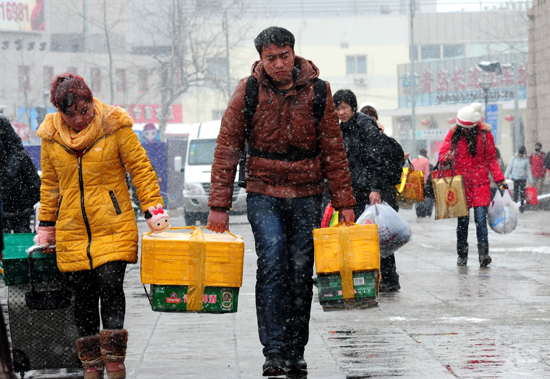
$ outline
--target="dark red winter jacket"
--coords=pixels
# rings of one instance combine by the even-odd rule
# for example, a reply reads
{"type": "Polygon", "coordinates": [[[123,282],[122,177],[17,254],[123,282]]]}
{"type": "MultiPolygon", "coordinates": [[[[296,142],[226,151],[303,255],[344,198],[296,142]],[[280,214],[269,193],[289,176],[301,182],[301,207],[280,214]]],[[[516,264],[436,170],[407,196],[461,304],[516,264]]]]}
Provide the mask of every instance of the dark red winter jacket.
{"type": "MultiPolygon", "coordinates": [[[[329,84],[327,82],[327,94],[325,111],[317,129],[314,124],[313,109],[314,80],[319,76],[319,70],[313,63],[297,56],[295,60],[295,66],[299,72],[294,84],[283,97],[273,85],[259,60],[253,65],[252,74],[257,80],[259,85],[259,98],[257,109],[253,116],[249,145],[252,149],[276,153],[286,153],[292,145],[305,152],[310,152],[319,149],[320,153],[313,158],[296,161],[277,160],[254,156],[249,156],[246,170],[247,192],[258,193],[277,198],[297,198],[322,194],[325,188],[325,178],[334,209],[351,208],[356,203],[353,193],[348,163],[329,84]]],[[[235,176],[238,162],[245,142],[246,128],[245,105],[244,101],[247,77],[239,82],[222,119],[212,167],[209,207],[227,209],[231,207],[235,176]]]]}
{"type": "Polygon", "coordinates": [[[543,152],[539,153],[533,153],[530,158],[531,170],[532,176],[535,178],[544,178],[546,173],[546,169],[544,164],[544,160],[546,156],[547,155],[543,152]]]}
{"type": "MultiPolygon", "coordinates": [[[[477,152],[474,157],[469,153],[466,138],[461,138],[457,143],[453,165],[455,175],[463,175],[464,179],[468,208],[474,207],[489,206],[491,199],[489,172],[496,183],[503,181],[505,178],[499,166],[497,158],[494,140],[492,133],[490,132],[492,128],[489,124],[480,124],[477,139],[477,152]],[[483,140],[483,135],[485,135],[485,143],[483,140]]],[[[444,158],[446,153],[453,150],[451,139],[458,126],[456,123],[448,133],[439,154],[440,165],[443,165],[444,158]]],[[[452,175],[450,171],[445,171],[444,176],[452,175]]]]}

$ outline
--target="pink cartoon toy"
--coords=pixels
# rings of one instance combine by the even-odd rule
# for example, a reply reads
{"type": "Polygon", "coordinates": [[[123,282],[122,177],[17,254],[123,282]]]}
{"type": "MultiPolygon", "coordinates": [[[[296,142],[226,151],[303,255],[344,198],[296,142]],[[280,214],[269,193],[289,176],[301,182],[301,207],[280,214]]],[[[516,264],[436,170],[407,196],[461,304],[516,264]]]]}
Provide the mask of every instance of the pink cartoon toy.
{"type": "Polygon", "coordinates": [[[150,206],[148,210],[152,216],[151,218],[147,219],[147,225],[152,229],[153,233],[160,233],[165,231],[169,229],[170,227],[169,221],[169,217],[166,211],[164,211],[161,204],[158,204],[156,208],[150,206]]]}

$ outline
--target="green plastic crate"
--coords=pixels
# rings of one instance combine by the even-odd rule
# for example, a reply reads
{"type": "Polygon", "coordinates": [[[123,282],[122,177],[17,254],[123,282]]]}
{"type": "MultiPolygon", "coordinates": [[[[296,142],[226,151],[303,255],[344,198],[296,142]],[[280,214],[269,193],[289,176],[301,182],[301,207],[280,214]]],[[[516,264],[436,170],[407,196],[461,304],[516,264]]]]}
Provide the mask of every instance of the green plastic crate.
{"type": "MultiPolygon", "coordinates": [[[[34,245],[33,239],[36,234],[26,233],[18,234],[4,234],[4,258],[2,262],[2,267],[4,271],[2,278],[7,286],[29,284],[28,256],[25,250],[34,245]]],[[[34,271],[34,278],[37,283],[48,282],[61,279],[61,274],[58,269],[55,254],[46,254],[36,253],[32,256],[35,258],[34,271]]]]}
{"type": "MultiPolygon", "coordinates": [[[[188,286],[168,285],[151,285],[152,299],[152,307],[153,311],[168,312],[187,312],[187,308],[186,303],[188,286]]],[[[232,313],[237,312],[239,288],[225,287],[210,287],[206,286],[204,290],[203,301],[203,309],[202,313],[232,313]]]]}
{"type": "Polygon", "coordinates": [[[353,272],[354,299],[343,299],[342,283],[340,274],[321,274],[317,277],[319,300],[324,310],[354,308],[360,308],[378,305],[378,288],[377,283],[378,275],[378,271],[364,271],[360,272],[353,272]]]}

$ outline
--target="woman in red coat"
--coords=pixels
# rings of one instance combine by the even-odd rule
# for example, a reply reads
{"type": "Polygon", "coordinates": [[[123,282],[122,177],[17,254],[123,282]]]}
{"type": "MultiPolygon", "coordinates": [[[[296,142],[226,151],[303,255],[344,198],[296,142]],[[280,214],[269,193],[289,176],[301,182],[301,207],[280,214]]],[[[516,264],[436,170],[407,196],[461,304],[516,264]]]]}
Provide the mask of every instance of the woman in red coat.
{"type": "MultiPolygon", "coordinates": [[[[474,217],[477,235],[480,267],[485,267],[492,262],[489,252],[488,235],[486,216],[491,197],[489,172],[497,185],[504,186],[504,176],[499,166],[493,137],[491,131],[491,125],[480,123],[481,115],[481,104],[474,103],[458,111],[457,122],[449,132],[440,151],[439,159],[441,164],[451,164],[455,175],[463,175],[466,193],[468,208],[474,208],[474,217]]],[[[468,234],[469,216],[458,217],[457,236],[457,250],[458,254],[457,265],[463,266],[467,265],[468,249],[468,234]]]]}

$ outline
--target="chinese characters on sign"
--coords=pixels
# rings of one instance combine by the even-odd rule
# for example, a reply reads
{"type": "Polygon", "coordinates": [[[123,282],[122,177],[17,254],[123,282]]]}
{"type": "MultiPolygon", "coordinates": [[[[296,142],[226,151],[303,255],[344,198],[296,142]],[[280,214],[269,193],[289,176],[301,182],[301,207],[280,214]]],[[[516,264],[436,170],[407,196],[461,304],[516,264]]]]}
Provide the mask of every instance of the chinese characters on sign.
{"type": "MultiPolygon", "coordinates": [[[[513,69],[509,67],[502,67],[502,75],[496,75],[492,73],[484,73],[477,65],[481,59],[475,58],[468,58],[464,59],[423,62],[419,62],[415,69],[416,95],[416,106],[430,106],[434,105],[479,102],[485,102],[485,93],[479,85],[480,81],[492,81],[492,86],[488,93],[488,101],[493,102],[510,100],[514,99],[514,80],[513,69]]],[[[399,81],[399,107],[411,107],[411,77],[408,64],[403,64],[398,67],[399,81]]],[[[527,63],[518,63],[518,99],[526,99],[527,71],[527,63]]],[[[520,62],[526,62],[526,55],[519,54],[512,56],[505,56],[500,59],[502,63],[511,61],[520,62]]]]}
{"type": "MultiPolygon", "coordinates": [[[[125,105],[127,106],[117,105],[126,109],[136,124],[137,123],[153,123],[158,124],[159,122],[161,107],[160,105],[150,104],[134,104],[132,105],[125,105]]],[[[183,119],[182,114],[182,104],[176,104],[169,107],[168,123],[182,123],[183,119]]]]}

